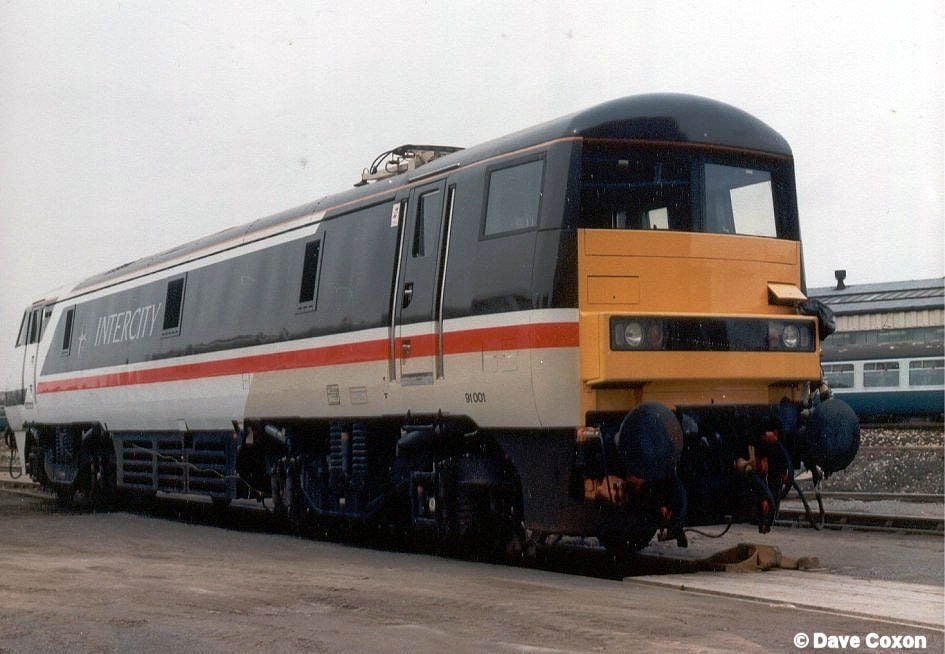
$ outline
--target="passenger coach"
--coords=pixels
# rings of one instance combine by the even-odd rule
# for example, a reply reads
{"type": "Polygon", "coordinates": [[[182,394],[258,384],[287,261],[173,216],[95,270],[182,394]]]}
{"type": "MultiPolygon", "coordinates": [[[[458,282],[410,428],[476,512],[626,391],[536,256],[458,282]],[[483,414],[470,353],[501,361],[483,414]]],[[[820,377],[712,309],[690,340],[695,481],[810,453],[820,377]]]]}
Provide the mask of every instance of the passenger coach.
{"type": "Polygon", "coordinates": [[[824,357],[824,375],[837,396],[849,405],[858,416],[866,420],[904,420],[923,419],[941,422],[945,411],[945,355],[943,345],[941,341],[935,343],[904,344],[894,347],[884,346],[849,346],[824,357]]]}
{"type": "Polygon", "coordinates": [[[659,530],[684,545],[687,525],[748,520],[766,531],[799,465],[829,473],[847,466],[858,448],[858,426],[849,409],[822,390],[819,354],[830,313],[805,297],[792,156],[785,140],[756,118],[722,103],[684,95],[649,95],[616,100],[468,149],[405,145],[378,158],[354,189],[121,266],[40,298],[25,311],[16,344],[18,367],[2,398],[33,478],[69,499],[77,490],[100,502],[122,492],[201,493],[224,505],[235,497],[265,498],[295,522],[362,521],[429,534],[442,542],[504,547],[549,533],[595,535],[617,551],[641,547],[659,530]]]}

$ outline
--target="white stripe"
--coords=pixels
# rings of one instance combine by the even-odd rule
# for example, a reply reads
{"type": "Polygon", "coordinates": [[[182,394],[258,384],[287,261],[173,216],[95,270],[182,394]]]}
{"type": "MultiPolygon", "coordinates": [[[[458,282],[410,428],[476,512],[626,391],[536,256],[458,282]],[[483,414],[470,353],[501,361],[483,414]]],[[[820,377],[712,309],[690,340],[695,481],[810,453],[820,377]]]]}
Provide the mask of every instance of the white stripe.
{"type": "Polygon", "coordinates": [[[444,332],[455,332],[476,329],[517,326],[521,325],[569,322],[578,323],[579,313],[577,309],[540,309],[455,318],[444,321],[444,332]]]}

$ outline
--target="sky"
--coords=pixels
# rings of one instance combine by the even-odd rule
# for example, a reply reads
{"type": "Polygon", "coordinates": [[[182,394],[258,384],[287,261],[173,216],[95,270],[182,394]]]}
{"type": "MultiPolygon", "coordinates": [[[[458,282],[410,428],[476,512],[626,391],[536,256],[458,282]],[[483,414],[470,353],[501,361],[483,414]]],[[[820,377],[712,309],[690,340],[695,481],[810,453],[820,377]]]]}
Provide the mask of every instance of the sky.
{"type": "Polygon", "coordinates": [[[0,258],[0,342],[12,344],[24,306],[52,289],[175,245],[351,187],[378,152],[409,142],[468,146],[618,97],[651,92],[680,92],[706,96],[743,108],[780,132],[793,147],[807,281],[811,287],[833,284],[835,268],[846,268],[848,285],[943,276],[943,172],[945,13],[940,2],[490,2],[142,2],[126,0],[72,3],[0,0],[0,258]]]}

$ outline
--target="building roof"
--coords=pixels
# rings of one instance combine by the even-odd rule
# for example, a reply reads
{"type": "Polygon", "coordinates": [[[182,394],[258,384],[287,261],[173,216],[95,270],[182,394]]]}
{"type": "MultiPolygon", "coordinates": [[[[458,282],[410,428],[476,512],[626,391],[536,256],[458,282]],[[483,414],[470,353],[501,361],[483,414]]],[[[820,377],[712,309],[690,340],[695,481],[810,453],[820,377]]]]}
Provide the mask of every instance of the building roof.
{"type": "Polygon", "coordinates": [[[835,286],[829,287],[808,288],[808,295],[824,302],[838,315],[893,312],[935,309],[942,309],[945,304],[945,277],[869,284],[852,284],[839,291],[835,286]]]}

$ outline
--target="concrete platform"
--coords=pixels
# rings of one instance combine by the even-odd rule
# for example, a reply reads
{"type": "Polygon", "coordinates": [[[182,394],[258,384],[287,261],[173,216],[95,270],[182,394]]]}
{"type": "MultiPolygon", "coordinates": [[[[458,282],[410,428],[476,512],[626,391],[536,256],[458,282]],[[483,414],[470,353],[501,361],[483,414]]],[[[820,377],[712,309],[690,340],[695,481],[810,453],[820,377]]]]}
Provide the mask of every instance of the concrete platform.
{"type": "Polygon", "coordinates": [[[945,588],[928,585],[890,581],[856,579],[823,572],[772,570],[764,572],[734,573],[708,572],[627,578],[624,582],[675,588],[681,591],[744,599],[777,605],[887,621],[900,625],[945,629],[945,588]]]}
{"type": "Polygon", "coordinates": [[[755,543],[776,546],[786,557],[817,557],[820,567],[812,571],[774,570],[763,572],[733,573],[702,572],[687,574],[651,575],[626,579],[627,583],[673,588],[682,592],[743,599],[775,606],[790,606],[800,609],[876,619],[896,624],[945,630],[945,539],[940,535],[925,535],[783,528],[776,528],[764,536],[748,525],[736,525],[722,537],[717,539],[691,534],[689,549],[680,549],[669,543],[654,543],[643,551],[648,555],[699,559],[740,543],[755,543]]]}

